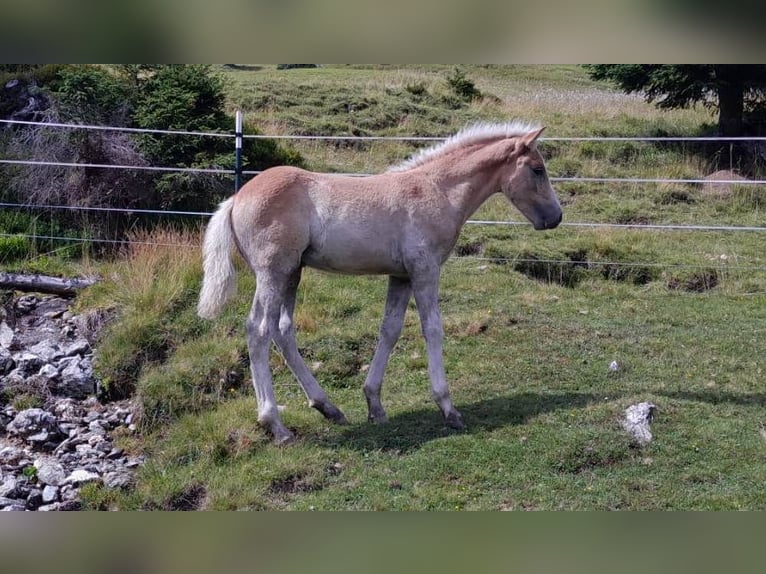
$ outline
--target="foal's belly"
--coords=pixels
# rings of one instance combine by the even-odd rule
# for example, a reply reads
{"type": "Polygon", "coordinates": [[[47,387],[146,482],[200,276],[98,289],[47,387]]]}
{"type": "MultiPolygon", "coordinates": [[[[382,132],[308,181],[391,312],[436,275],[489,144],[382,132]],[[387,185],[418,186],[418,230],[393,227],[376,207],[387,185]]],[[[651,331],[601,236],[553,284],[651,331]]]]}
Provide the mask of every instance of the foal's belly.
{"type": "Polygon", "coordinates": [[[375,274],[404,275],[406,272],[395,242],[382,240],[369,237],[361,238],[337,237],[324,240],[321,244],[311,244],[302,256],[302,263],[310,267],[332,272],[350,274],[375,274]]]}

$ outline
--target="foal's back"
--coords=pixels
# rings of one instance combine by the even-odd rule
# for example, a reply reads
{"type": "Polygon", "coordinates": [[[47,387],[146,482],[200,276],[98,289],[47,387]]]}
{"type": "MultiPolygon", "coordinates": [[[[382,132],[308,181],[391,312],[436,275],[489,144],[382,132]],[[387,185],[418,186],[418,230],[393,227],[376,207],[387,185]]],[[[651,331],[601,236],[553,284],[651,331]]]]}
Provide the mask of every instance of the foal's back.
{"type": "Polygon", "coordinates": [[[364,178],[315,173],[292,167],[278,167],[267,170],[248,182],[236,196],[232,219],[234,230],[253,266],[274,266],[278,257],[283,257],[286,268],[299,264],[339,273],[406,275],[405,252],[421,229],[432,227],[419,216],[435,203],[425,195],[426,186],[413,174],[388,173],[364,178]]]}

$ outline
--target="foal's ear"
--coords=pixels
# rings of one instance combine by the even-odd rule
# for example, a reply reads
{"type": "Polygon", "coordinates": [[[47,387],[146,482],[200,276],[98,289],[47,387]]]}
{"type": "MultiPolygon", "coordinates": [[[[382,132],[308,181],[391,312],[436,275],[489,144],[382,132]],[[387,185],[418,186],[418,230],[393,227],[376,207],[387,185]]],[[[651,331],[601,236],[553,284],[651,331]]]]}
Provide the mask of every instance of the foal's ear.
{"type": "Polygon", "coordinates": [[[522,136],[520,140],[520,144],[527,149],[533,147],[533,146],[538,138],[546,128],[544,127],[537,130],[526,134],[522,136]]]}

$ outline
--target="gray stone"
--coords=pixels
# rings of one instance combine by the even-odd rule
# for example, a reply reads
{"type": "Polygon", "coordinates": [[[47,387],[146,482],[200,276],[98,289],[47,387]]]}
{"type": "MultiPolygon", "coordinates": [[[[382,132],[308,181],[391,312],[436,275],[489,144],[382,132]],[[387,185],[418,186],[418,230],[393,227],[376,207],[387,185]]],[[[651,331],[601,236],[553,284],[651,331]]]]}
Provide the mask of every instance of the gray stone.
{"type": "Polygon", "coordinates": [[[32,408],[19,412],[13,420],[7,426],[7,431],[11,434],[26,437],[45,431],[53,432],[57,430],[57,422],[55,416],[49,412],[39,408],[32,408]]]}
{"type": "Polygon", "coordinates": [[[51,434],[47,430],[43,430],[26,438],[28,442],[37,444],[41,445],[49,441],[51,434]]]}
{"type": "Polygon", "coordinates": [[[42,367],[45,362],[42,358],[35,354],[28,351],[21,351],[13,355],[13,359],[18,370],[26,376],[36,373],[42,367]]]}
{"type": "Polygon", "coordinates": [[[114,489],[129,489],[134,483],[134,478],[132,473],[127,471],[114,471],[104,474],[104,484],[107,488],[114,489]]]}
{"type": "Polygon", "coordinates": [[[43,504],[43,500],[42,489],[32,489],[26,498],[26,510],[35,510],[43,504]]]}
{"type": "Polygon", "coordinates": [[[80,486],[85,484],[102,480],[98,473],[93,472],[82,469],[78,469],[74,471],[66,478],[65,483],[76,486],[80,486]]]}
{"type": "Polygon", "coordinates": [[[20,501],[12,499],[0,498],[0,511],[26,511],[26,505],[20,501]]]}
{"type": "MultiPolygon", "coordinates": [[[[59,488],[56,486],[46,485],[42,492],[42,501],[44,505],[53,503],[57,501],[59,496],[59,488]]],[[[38,510],[42,510],[41,506],[38,510]]]]}
{"type": "Polygon", "coordinates": [[[63,348],[62,351],[64,356],[69,357],[77,356],[78,355],[83,357],[90,352],[91,348],[89,342],[83,339],[78,339],[63,348]]]}
{"type": "Polygon", "coordinates": [[[59,376],[59,372],[57,368],[53,365],[48,363],[42,366],[36,376],[42,377],[46,379],[54,379],[59,376]]]}
{"type": "Polygon", "coordinates": [[[644,446],[651,442],[653,438],[650,428],[650,424],[653,420],[657,408],[654,404],[647,402],[643,402],[638,404],[629,406],[625,412],[625,419],[622,421],[623,427],[634,439],[638,445],[644,446]]]}
{"type": "Polygon", "coordinates": [[[34,465],[37,470],[37,477],[40,482],[45,485],[57,487],[62,485],[65,481],[67,477],[66,472],[63,466],[54,460],[48,459],[39,459],[35,461],[34,465]]]}
{"type": "Polygon", "coordinates": [[[82,399],[94,393],[95,391],[95,382],[90,373],[82,369],[78,362],[70,362],[60,373],[60,382],[56,388],[57,393],[69,397],[77,399],[82,399]]]}
{"type": "Polygon", "coordinates": [[[57,360],[64,356],[62,352],[57,345],[48,340],[44,340],[28,348],[29,352],[38,356],[44,361],[49,363],[57,360]]]}
{"type": "Polygon", "coordinates": [[[13,476],[6,476],[0,486],[0,497],[7,498],[13,498],[17,495],[18,489],[18,480],[13,476]]]}
{"type": "Polygon", "coordinates": [[[7,446],[0,449],[0,464],[7,465],[13,465],[26,458],[27,456],[26,452],[22,449],[14,446],[7,446]]]}
{"type": "Polygon", "coordinates": [[[15,363],[10,352],[5,348],[0,345],[0,376],[9,372],[15,367],[15,363]]]}
{"type": "Polygon", "coordinates": [[[16,335],[14,330],[4,321],[0,323],[0,347],[7,349],[11,349],[16,342],[16,335]]]}

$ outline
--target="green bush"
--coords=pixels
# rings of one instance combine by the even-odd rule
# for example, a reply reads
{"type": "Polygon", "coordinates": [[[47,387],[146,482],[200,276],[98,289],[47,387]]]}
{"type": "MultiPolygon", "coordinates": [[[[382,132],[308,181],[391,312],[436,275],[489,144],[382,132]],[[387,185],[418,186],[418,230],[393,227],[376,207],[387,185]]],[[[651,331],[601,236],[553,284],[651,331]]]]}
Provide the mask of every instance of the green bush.
{"type": "Polygon", "coordinates": [[[25,237],[15,236],[0,236],[0,264],[6,264],[27,258],[30,253],[31,248],[29,239],[25,237]]]}
{"type": "Polygon", "coordinates": [[[446,80],[448,86],[453,94],[464,100],[469,101],[475,100],[481,98],[482,94],[476,87],[474,82],[467,77],[463,71],[456,67],[447,77],[446,80]]]}

